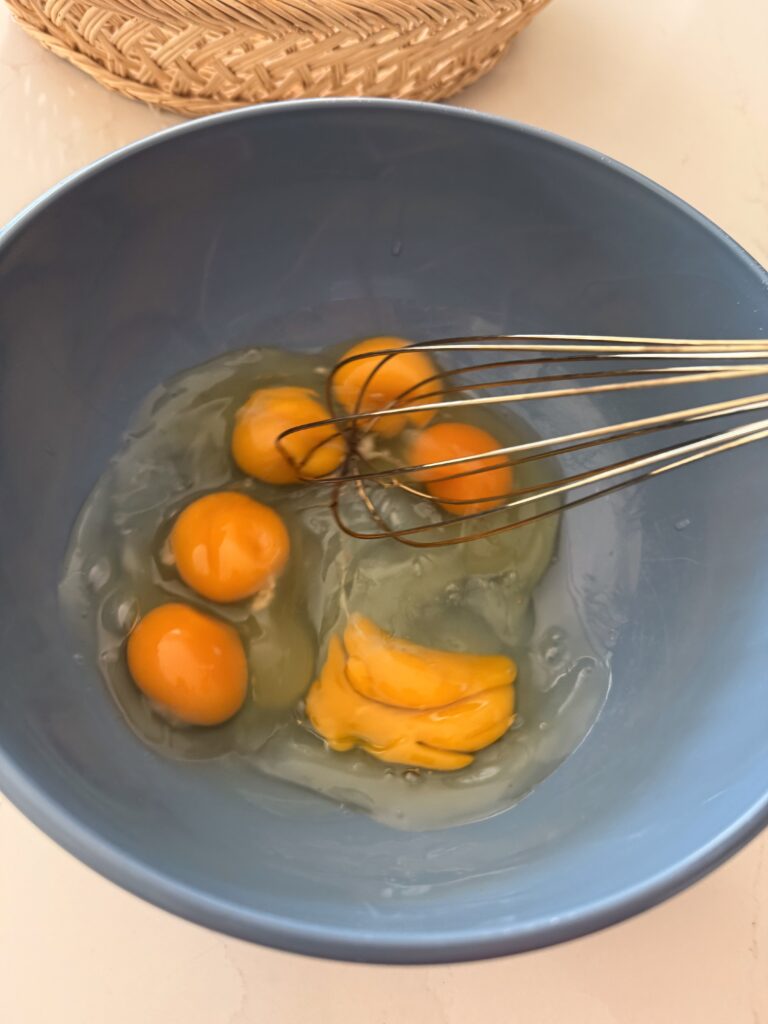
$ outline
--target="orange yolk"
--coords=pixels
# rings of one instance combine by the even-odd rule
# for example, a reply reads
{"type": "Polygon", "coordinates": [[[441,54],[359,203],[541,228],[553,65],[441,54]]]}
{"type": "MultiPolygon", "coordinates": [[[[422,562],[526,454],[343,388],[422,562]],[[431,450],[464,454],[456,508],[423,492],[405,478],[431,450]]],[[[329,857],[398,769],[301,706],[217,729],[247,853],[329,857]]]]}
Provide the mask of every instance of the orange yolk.
{"type": "MultiPolygon", "coordinates": [[[[459,464],[415,472],[412,478],[426,483],[427,490],[446,511],[458,516],[490,510],[506,503],[513,488],[514,478],[512,466],[502,457],[472,459],[459,464]]],[[[406,457],[409,465],[419,466],[455,458],[478,455],[496,450],[503,445],[486,430],[465,423],[445,422],[430,426],[414,435],[409,444],[406,457]]]]}
{"type": "Polygon", "coordinates": [[[388,705],[413,709],[426,709],[442,706],[481,692],[512,684],[515,675],[513,662],[508,657],[466,654],[430,649],[387,634],[362,615],[355,614],[351,618],[343,636],[348,657],[346,671],[351,684],[361,695],[388,705]]]}
{"type": "MultiPolygon", "coordinates": [[[[414,349],[390,357],[378,356],[353,361],[341,367],[333,378],[334,397],[347,413],[378,411],[399,404],[408,406],[440,401],[441,392],[439,381],[428,381],[437,371],[432,359],[424,352],[414,349]]],[[[360,421],[362,428],[389,437],[396,436],[407,424],[422,426],[429,422],[434,414],[431,410],[400,415],[396,414],[360,421]]],[[[344,359],[372,352],[406,348],[408,343],[403,339],[391,337],[374,337],[356,344],[345,354],[344,359]]]]}
{"type": "Polygon", "coordinates": [[[308,388],[288,386],[256,390],[238,411],[232,438],[232,455],[239,468],[248,475],[271,484],[291,484],[307,478],[316,479],[332,474],[343,461],[346,449],[344,439],[333,424],[328,424],[300,431],[281,439],[282,452],[276,441],[283,431],[317,421],[327,420],[331,414],[314,393],[308,388]]]}
{"type": "Polygon", "coordinates": [[[159,607],[144,616],[128,637],[127,646],[128,668],[138,688],[152,701],[177,718],[194,725],[217,725],[232,717],[241,708],[246,695],[248,671],[243,645],[236,630],[227,624],[181,603],[170,603],[159,607]]]}
{"type": "Polygon", "coordinates": [[[346,651],[338,637],[331,637],[327,660],[306,698],[306,710],[311,723],[332,749],[342,751],[358,746],[382,761],[446,771],[464,768],[473,761],[472,754],[499,739],[513,722],[515,665],[511,658],[467,655],[432,650],[388,636],[361,616],[354,616],[345,634],[346,651]],[[466,673],[475,669],[479,675],[471,679],[466,673]]]}
{"type": "Polygon", "coordinates": [[[189,587],[208,599],[219,602],[231,602],[244,599],[270,586],[285,566],[290,548],[289,536],[281,517],[272,509],[244,495],[233,492],[219,492],[194,501],[179,514],[170,536],[170,546],[180,576],[189,587]]]}

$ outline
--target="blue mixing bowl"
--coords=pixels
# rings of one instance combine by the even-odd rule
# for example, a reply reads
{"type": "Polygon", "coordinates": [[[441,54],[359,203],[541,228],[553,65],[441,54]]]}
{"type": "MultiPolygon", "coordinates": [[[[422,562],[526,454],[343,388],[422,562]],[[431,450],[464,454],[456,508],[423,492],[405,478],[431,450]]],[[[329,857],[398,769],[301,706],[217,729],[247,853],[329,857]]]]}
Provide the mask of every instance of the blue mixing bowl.
{"type": "MultiPolygon", "coordinates": [[[[553,331],[688,337],[759,337],[768,328],[768,279],[730,239],[674,197],[602,156],[534,130],[456,110],[383,101],[323,101],[267,107],[186,124],[105,159],[51,191],[5,230],[0,247],[0,780],[10,799],[63,846],[126,889],[201,924],[269,945],[328,957],[410,963],[488,957],[557,942],[617,921],[683,888],[727,857],[766,823],[768,807],[768,449],[754,445],[567,514],[562,540],[570,581],[612,652],[613,684],[606,705],[584,743],[515,808],[481,823],[421,834],[395,831],[312,794],[218,761],[173,762],[144,747],[125,724],[94,665],[77,663],[60,616],[56,588],[68,535],[80,505],[112,454],[134,409],[159,381],[228,349],[258,343],[302,349],[375,332],[420,338],[482,332],[553,331]]],[[[669,397],[634,396],[593,408],[601,416],[629,416],[669,406],[669,397]]],[[[565,404],[536,424],[540,432],[575,425],[565,404]]]]}

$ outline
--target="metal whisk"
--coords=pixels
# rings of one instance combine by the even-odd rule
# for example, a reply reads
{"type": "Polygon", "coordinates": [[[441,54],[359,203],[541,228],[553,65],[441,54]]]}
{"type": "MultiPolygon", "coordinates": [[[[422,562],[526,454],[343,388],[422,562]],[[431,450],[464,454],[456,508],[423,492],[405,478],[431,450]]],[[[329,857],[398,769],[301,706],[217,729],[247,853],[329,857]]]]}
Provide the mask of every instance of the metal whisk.
{"type": "Polygon", "coordinates": [[[700,460],[768,437],[768,418],[753,418],[736,426],[697,433],[661,447],[650,446],[637,454],[602,461],[597,466],[494,496],[494,507],[463,513],[460,506],[476,503],[471,499],[450,502],[451,513],[417,480],[425,471],[446,469],[440,480],[473,475],[504,464],[514,468],[545,459],[558,466],[574,453],[638,439],[652,440],[660,433],[768,409],[768,392],[733,398],[500,447],[487,452],[411,466],[375,451],[373,425],[384,416],[430,413],[460,421],[463,410],[618,393],[768,376],[768,340],[691,340],[555,335],[508,335],[443,339],[372,351],[342,359],[331,371],[327,385],[330,419],[285,430],[278,440],[278,446],[290,434],[332,424],[347,438],[348,454],[341,468],[324,482],[331,487],[331,508],[342,531],[364,540],[391,537],[417,548],[463,543],[514,529],[700,460]],[[464,364],[436,372],[401,392],[388,406],[373,412],[363,411],[364,398],[385,365],[412,351],[460,356],[464,364]],[[394,525],[382,509],[379,495],[394,487],[441,511],[426,520],[394,525]],[[359,359],[376,360],[351,411],[340,411],[334,397],[334,381],[341,368],[359,359]],[[372,529],[360,530],[345,512],[348,489],[365,507],[372,529]]]}

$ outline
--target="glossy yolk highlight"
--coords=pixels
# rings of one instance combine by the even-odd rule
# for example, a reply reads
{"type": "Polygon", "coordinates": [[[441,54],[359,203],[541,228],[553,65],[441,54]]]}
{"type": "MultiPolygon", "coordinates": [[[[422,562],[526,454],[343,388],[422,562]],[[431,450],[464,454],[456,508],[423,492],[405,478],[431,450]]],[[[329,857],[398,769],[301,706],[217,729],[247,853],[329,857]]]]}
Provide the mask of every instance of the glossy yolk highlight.
{"type": "MultiPolygon", "coordinates": [[[[425,353],[418,350],[410,350],[382,361],[386,357],[378,356],[356,360],[341,367],[333,378],[334,397],[347,413],[378,411],[392,406],[399,400],[403,406],[440,401],[441,390],[439,381],[428,381],[437,371],[432,359],[425,353]]],[[[387,437],[396,436],[407,424],[422,426],[429,422],[434,414],[431,410],[400,415],[395,414],[370,420],[361,420],[361,426],[387,437]]],[[[343,359],[371,352],[405,348],[408,343],[402,339],[393,337],[374,337],[361,342],[345,353],[343,359]]]]}
{"type": "Polygon", "coordinates": [[[473,761],[472,754],[503,736],[514,718],[514,694],[515,664],[509,658],[462,655],[428,649],[387,636],[368,621],[356,615],[344,638],[355,633],[356,655],[350,655],[337,636],[331,639],[326,663],[307,695],[306,708],[311,724],[333,750],[344,751],[358,746],[382,761],[446,771],[464,768],[473,761]],[[394,676],[384,683],[383,649],[389,641],[395,653],[384,662],[391,669],[406,668],[402,678],[394,676]],[[479,670],[479,678],[459,680],[472,661],[479,670]],[[381,696],[375,700],[358,689],[356,679],[381,696]],[[424,695],[417,694],[420,673],[424,680],[424,695]],[[407,655],[403,663],[397,660],[404,647],[407,655]],[[364,662],[364,669],[353,667],[357,661],[364,662]]]}
{"type": "Polygon", "coordinates": [[[244,703],[248,677],[247,662],[240,637],[233,627],[181,603],[171,603],[156,608],[143,617],[131,633],[127,642],[127,658],[129,671],[139,689],[152,701],[177,718],[187,723],[207,726],[220,724],[234,715],[244,703]]]}
{"type": "Polygon", "coordinates": [[[333,425],[329,424],[300,431],[281,440],[282,451],[277,445],[278,436],[285,430],[328,419],[331,413],[309,388],[287,386],[255,390],[237,413],[232,439],[232,457],[243,472],[262,481],[273,484],[291,484],[307,478],[316,479],[332,474],[343,461],[346,449],[344,439],[333,425]]]}
{"type": "MultiPolygon", "coordinates": [[[[420,471],[413,474],[413,479],[426,483],[427,490],[445,510],[457,516],[476,513],[499,507],[507,502],[514,483],[513,467],[502,457],[472,459],[456,465],[420,471]]],[[[414,435],[408,446],[406,457],[409,465],[419,466],[450,459],[483,454],[504,447],[493,435],[482,429],[466,423],[446,422],[430,426],[414,435]]]]}
{"type": "Polygon", "coordinates": [[[285,566],[290,548],[289,536],[281,517],[271,508],[244,495],[233,492],[219,492],[194,501],[178,517],[170,535],[170,546],[179,574],[186,584],[208,599],[219,602],[231,602],[244,599],[270,586],[285,566]]]}

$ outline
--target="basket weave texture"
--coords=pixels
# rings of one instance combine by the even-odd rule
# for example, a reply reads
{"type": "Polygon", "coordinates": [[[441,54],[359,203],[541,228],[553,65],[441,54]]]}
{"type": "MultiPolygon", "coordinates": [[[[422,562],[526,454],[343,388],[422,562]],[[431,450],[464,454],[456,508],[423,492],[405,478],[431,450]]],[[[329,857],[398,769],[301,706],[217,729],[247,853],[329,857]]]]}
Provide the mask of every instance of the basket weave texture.
{"type": "Polygon", "coordinates": [[[41,44],[85,71],[104,85],[132,97],[193,117],[267,101],[307,97],[363,95],[428,100],[445,99],[492,69],[514,37],[548,0],[5,0],[18,23],[41,44]]]}

